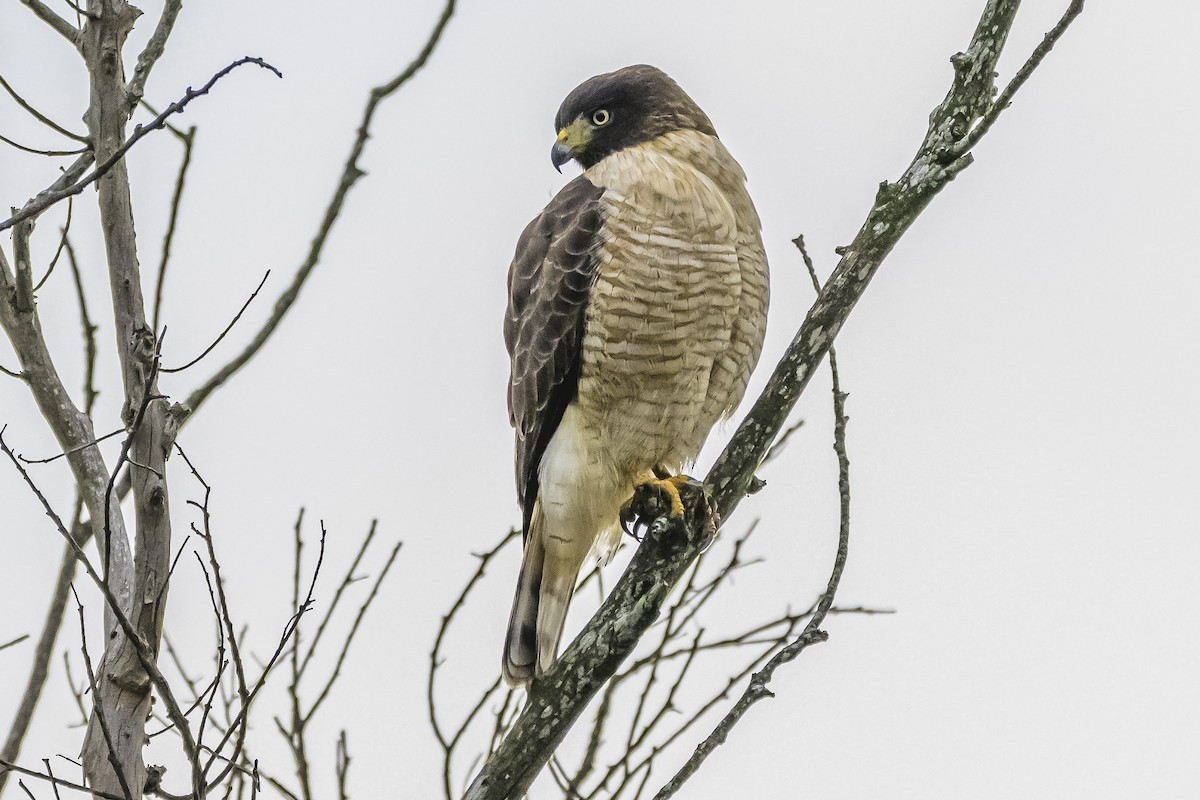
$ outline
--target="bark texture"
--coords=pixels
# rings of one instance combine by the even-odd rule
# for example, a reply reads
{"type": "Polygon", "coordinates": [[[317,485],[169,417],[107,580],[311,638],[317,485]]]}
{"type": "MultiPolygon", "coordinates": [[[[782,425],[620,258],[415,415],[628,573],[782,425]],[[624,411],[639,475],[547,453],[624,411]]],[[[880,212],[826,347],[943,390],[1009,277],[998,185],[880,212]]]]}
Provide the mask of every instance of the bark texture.
{"type": "MultiPolygon", "coordinates": [[[[166,600],[166,583],[170,564],[171,538],[166,463],[179,422],[157,390],[157,338],[146,322],[127,167],[121,159],[97,181],[98,200],[111,288],[117,348],[124,386],[123,420],[130,434],[124,451],[130,470],[134,503],[136,545],[134,561],[118,575],[112,562],[105,557],[105,578],[131,584],[133,600],[127,616],[146,647],[141,655],[121,633],[111,629],[97,675],[92,711],[82,753],[84,771],[94,789],[111,793],[130,791],[140,793],[147,782],[142,753],[151,700],[150,682],[142,657],[157,655],[166,600]]],[[[123,64],[124,43],[141,11],[123,0],[92,0],[80,43],[90,77],[90,105],[85,117],[97,162],[104,163],[123,146],[132,107],[123,64]]],[[[105,498],[110,507],[118,502],[111,495],[105,498]]]]}

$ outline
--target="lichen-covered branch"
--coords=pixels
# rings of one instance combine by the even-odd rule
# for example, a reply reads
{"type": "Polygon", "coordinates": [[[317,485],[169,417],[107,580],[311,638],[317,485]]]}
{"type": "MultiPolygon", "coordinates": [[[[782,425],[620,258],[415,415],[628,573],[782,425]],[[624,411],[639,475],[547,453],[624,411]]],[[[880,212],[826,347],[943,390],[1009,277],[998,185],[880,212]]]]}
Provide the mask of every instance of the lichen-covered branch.
{"type": "MultiPolygon", "coordinates": [[[[774,696],[768,686],[779,667],[795,659],[810,645],[826,641],[828,637],[821,627],[832,606],[848,557],[850,521],[850,495],[849,462],[845,442],[847,419],[845,412],[846,394],[842,392],[835,351],[831,345],[828,352],[831,375],[834,415],[834,449],[838,459],[839,526],[838,545],[829,581],[806,626],[798,637],[773,655],[760,670],[754,674],[744,692],[706,738],[697,746],[692,755],[655,796],[654,800],[668,800],[690,779],[714,750],[725,742],[734,728],[754,704],[765,698],[774,696]]],[[[813,263],[804,246],[803,237],[798,237],[794,241],[801,253],[816,290],[821,290],[813,263]]]]}

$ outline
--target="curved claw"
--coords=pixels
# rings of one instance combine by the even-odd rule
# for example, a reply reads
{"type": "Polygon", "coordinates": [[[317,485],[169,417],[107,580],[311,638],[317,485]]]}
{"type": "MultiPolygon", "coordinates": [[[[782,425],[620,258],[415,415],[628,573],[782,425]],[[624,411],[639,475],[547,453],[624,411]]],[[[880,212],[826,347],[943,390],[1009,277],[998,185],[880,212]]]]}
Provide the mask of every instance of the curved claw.
{"type": "Polygon", "coordinates": [[[700,545],[701,552],[706,551],[715,539],[721,524],[720,514],[713,501],[710,491],[706,486],[702,496],[704,517],[703,536],[700,545]]]}
{"type": "Polygon", "coordinates": [[[619,516],[619,524],[624,533],[628,535],[640,543],[643,538],[637,534],[637,528],[641,524],[640,517],[635,513],[629,504],[621,509],[619,516]]]}

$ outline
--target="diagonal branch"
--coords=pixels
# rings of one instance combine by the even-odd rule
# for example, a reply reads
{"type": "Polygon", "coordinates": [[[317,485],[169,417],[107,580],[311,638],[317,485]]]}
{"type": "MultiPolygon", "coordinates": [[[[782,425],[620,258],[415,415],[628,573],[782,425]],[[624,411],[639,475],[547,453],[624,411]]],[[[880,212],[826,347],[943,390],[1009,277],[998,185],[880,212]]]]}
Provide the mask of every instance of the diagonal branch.
{"type": "Polygon", "coordinates": [[[80,45],[80,37],[81,31],[56,13],[40,0],[21,0],[30,10],[44,22],[78,49],[80,45]]]}
{"type": "Polygon", "coordinates": [[[102,161],[87,176],[44,192],[6,220],[0,223],[0,232],[36,216],[59,201],[78,194],[105,175],[122,159],[132,146],[151,132],[164,127],[168,117],[183,110],[192,100],[207,94],[220,79],[237,67],[249,63],[256,64],[282,77],[280,72],[261,58],[253,57],[243,57],[222,69],[198,90],[188,88],[181,99],[171,104],[147,124],[135,126],[134,133],[102,161]]]}
{"type": "Polygon", "coordinates": [[[224,338],[233,328],[262,289],[270,275],[270,270],[267,270],[260,282],[228,324],[209,346],[196,357],[179,367],[171,368],[162,368],[160,372],[167,374],[181,372],[193,366],[209,354],[224,338]]]}
{"type": "Polygon", "coordinates": [[[182,0],[166,0],[163,7],[156,29],[138,57],[133,76],[129,83],[127,101],[130,112],[134,109],[143,96],[145,84],[153,67],[165,50],[166,42],[170,35],[182,6],[182,0]]]}
{"type": "MultiPolygon", "coordinates": [[[[820,627],[830,610],[846,564],[849,544],[850,506],[849,462],[845,444],[846,423],[845,404],[846,395],[841,389],[835,351],[832,346],[828,350],[835,421],[833,446],[838,460],[839,515],[840,519],[837,553],[827,586],[806,626],[798,638],[773,655],[759,672],[755,673],[742,695],[669,782],[656,794],[654,800],[668,800],[690,779],[714,750],[726,741],[729,734],[750,708],[761,699],[774,696],[768,686],[777,668],[793,660],[810,645],[826,641],[828,636],[820,627]]],[[[820,292],[820,285],[812,262],[806,250],[801,236],[794,240],[803,257],[816,290],[820,292]]]]}
{"type": "MultiPolygon", "coordinates": [[[[185,183],[193,152],[196,130],[196,126],[191,126],[186,133],[179,134],[184,150],[172,197],[167,228],[164,234],[162,249],[155,284],[152,318],[152,329],[160,330],[160,316],[166,272],[170,257],[172,244],[175,236],[185,183]]],[[[172,126],[167,127],[174,130],[172,126]]]]}
{"type": "Polygon", "coordinates": [[[0,135],[0,141],[18,150],[36,155],[51,157],[58,157],[78,155],[86,151],[87,147],[70,150],[61,150],[41,149],[21,144],[7,137],[0,135]]]}
{"type": "Polygon", "coordinates": [[[1003,111],[1009,107],[1015,94],[1024,84],[1066,31],[1069,26],[1083,10],[1084,0],[1072,0],[1070,5],[1056,24],[1045,36],[1029,57],[966,137],[955,145],[953,152],[957,155],[967,152],[987,133],[1003,111]]]}
{"type": "Polygon", "coordinates": [[[211,377],[188,396],[186,404],[193,412],[218,388],[233,376],[261,350],[296,301],[303,286],[319,262],[326,242],[341,213],[346,198],[353,186],[365,174],[357,165],[370,136],[370,127],[378,105],[411,80],[430,58],[454,12],[456,0],[447,0],[443,12],[430,34],[423,48],[404,70],[390,81],[371,90],[356,136],[336,187],[305,259],[298,269],[292,281],[276,302],[273,312],[243,351],[214,373],[211,377]]]}
{"type": "Polygon", "coordinates": [[[89,141],[86,136],[76,134],[61,126],[45,115],[40,112],[24,99],[4,78],[0,75],[0,86],[25,110],[38,121],[66,137],[87,145],[89,141]]]}

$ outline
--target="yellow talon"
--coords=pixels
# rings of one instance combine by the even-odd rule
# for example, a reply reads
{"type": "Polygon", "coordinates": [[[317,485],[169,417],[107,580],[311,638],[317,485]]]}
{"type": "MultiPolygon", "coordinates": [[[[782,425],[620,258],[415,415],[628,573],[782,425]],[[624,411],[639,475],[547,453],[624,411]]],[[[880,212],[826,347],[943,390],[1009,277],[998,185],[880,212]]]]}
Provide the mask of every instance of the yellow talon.
{"type": "Polygon", "coordinates": [[[680,518],[684,516],[684,507],[678,487],[689,483],[693,480],[685,475],[680,474],[663,479],[655,478],[642,484],[659,489],[669,497],[671,509],[670,516],[674,518],[680,518]]]}

